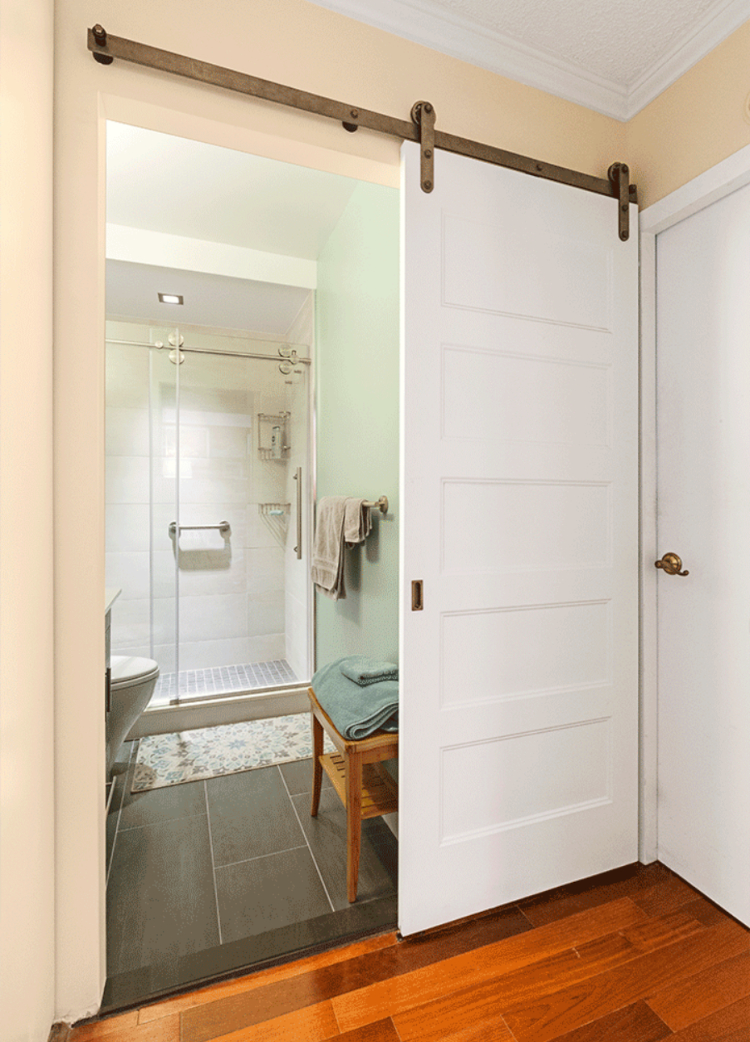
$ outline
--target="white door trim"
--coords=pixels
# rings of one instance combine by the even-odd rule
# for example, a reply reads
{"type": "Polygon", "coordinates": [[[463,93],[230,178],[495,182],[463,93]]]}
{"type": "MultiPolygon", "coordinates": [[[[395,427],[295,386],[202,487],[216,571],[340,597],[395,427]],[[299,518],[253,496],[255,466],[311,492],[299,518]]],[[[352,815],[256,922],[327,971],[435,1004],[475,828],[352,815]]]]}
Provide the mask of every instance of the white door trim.
{"type": "Polygon", "coordinates": [[[656,455],[656,235],[750,182],[750,146],[746,146],[640,213],[641,298],[641,649],[640,817],[639,859],[647,864],[658,857],[657,804],[657,718],[658,696],[657,673],[657,573],[653,562],[660,556],[656,544],[657,478],[656,455]]]}

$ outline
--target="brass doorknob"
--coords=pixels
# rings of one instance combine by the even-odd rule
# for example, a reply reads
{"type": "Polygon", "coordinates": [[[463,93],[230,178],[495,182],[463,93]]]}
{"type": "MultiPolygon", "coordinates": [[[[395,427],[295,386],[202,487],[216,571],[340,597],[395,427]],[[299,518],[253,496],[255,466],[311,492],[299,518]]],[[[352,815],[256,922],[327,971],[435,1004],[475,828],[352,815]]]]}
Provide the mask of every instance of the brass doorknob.
{"type": "Polygon", "coordinates": [[[664,570],[667,574],[674,575],[686,576],[690,573],[686,570],[682,571],[682,562],[680,557],[676,554],[671,552],[664,555],[661,560],[655,561],[655,567],[664,570]]]}

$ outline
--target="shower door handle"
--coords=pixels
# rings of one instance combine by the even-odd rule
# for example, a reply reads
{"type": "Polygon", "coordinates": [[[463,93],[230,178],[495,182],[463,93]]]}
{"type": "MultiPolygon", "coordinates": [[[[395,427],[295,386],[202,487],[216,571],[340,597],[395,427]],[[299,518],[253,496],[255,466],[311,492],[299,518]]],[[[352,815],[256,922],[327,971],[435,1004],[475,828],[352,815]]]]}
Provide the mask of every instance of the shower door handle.
{"type": "Polygon", "coordinates": [[[302,468],[298,466],[296,472],[293,478],[297,483],[296,506],[297,544],[294,549],[298,560],[302,558],[302,468]]]}

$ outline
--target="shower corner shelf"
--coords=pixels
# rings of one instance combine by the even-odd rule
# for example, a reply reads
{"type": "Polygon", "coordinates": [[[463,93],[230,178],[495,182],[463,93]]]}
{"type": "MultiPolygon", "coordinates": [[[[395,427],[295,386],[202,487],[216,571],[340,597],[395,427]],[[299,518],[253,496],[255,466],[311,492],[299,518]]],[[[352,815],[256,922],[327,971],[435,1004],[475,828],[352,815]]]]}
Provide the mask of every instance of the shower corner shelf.
{"type": "Polygon", "coordinates": [[[291,506],[289,503],[258,503],[259,513],[263,516],[285,516],[289,513],[291,506]]]}
{"type": "Polygon", "coordinates": [[[263,521],[279,544],[283,548],[286,542],[288,519],[291,507],[290,503],[258,503],[259,513],[263,521]]]}

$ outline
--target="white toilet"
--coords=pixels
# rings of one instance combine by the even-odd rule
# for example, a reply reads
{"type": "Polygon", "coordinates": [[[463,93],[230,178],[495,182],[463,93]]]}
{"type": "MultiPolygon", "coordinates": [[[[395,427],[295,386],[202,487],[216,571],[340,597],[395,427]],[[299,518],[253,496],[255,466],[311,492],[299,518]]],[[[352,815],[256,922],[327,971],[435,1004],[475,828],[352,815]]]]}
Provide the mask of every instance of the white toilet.
{"type": "Polygon", "coordinates": [[[148,658],[113,655],[111,661],[110,707],[106,722],[107,747],[106,754],[107,773],[109,774],[122,744],[127,735],[150,701],[159,675],[158,663],[148,658]]]}

